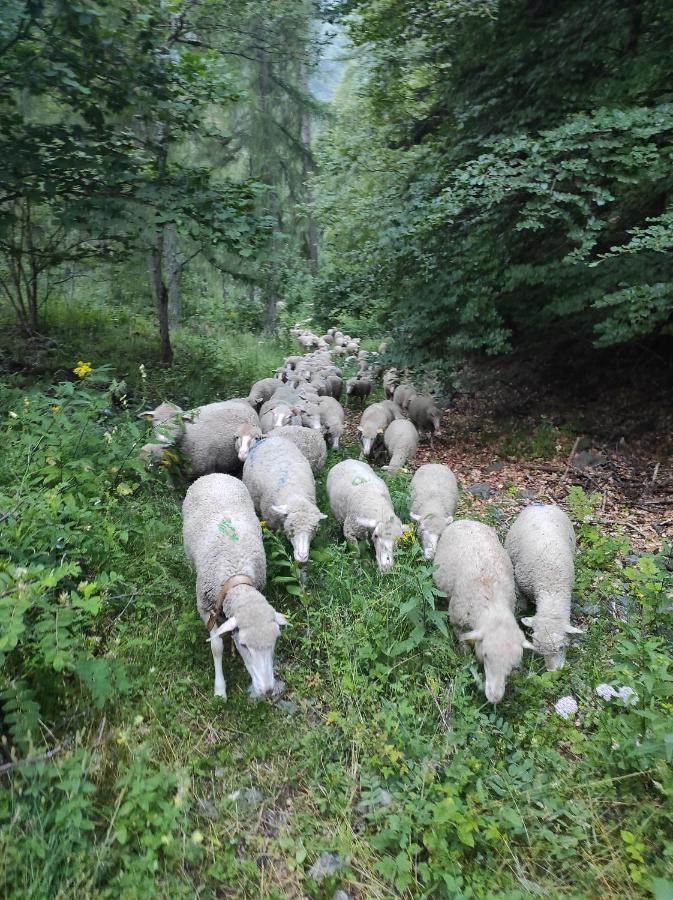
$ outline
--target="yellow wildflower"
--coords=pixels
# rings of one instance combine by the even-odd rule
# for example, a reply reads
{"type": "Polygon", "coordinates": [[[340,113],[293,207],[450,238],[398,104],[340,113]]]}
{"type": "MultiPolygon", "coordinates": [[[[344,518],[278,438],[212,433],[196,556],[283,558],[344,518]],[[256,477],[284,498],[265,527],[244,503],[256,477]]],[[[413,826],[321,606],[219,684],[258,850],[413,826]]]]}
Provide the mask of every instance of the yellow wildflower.
{"type": "Polygon", "coordinates": [[[260,525],[263,532],[267,532],[269,531],[268,527],[267,522],[266,520],[260,520],[260,525]]]}
{"type": "Polygon", "coordinates": [[[405,530],[399,539],[399,541],[407,543],[412,541],[414,537],[415,528],[411,525],[404,525],[405,530]]]}
{"type": "Polygon", "coordinates": [[[93,368],[90,362],[84,362],[80,360],[77,365],[73,370],[73,373],[77,375],[78,377],[83,379],[93,371],[93,368]]]}
{"type": "Polygon", "coordinates": [[[53,405],[52,404],[51,410],[52,408],[52,412],[56,413],[60,411],[61,410],[61,406],[57,404],[53,405]]]}

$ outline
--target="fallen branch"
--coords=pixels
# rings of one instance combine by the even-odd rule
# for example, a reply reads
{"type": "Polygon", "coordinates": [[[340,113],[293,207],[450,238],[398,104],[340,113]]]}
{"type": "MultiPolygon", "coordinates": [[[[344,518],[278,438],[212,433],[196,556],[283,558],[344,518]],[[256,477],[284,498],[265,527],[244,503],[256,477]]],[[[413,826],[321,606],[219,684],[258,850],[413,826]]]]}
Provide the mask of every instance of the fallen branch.
{"type": "Polygon", "coordinates": [[[15,768],[48,760],[67,749],[72,742],[69,740],[61,744],[42,754],[36,756],[10,762],[0,765],[0,775],[5,773],[15,768]]]}

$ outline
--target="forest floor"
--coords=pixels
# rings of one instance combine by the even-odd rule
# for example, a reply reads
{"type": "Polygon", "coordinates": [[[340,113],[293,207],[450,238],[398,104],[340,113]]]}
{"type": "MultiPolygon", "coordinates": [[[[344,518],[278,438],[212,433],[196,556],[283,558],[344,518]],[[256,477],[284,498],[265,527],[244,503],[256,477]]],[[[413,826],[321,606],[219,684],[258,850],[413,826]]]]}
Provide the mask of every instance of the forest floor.
{"type": "MultiPolygon", "coordinates": [[[[165,396],[194,401],[241,394],[253,379],[269,374],[285,351],[249,336],[238,341],[181,344],[186,362],[167,374],[123,346],[128,395],[122,401],[111,371],[94,372],[75,385],[28,385],[19,374],[0,380],[0,407],[7,426],[6,453],[0,458],[1,586],[11,601],[0,608],[5,633],[3,776],[9,785],[0,805],[0,893],[9,898],[53,896],[334,898],[604,896],[663,900],[671,888],[673,788],[670,718],[673,708],[670,592],[672,581],[661,546],[670,532],[669,405],[631,379],[607,378],[605,396],[564,398],[549,378],[540,392],[513,359],[466,368],[434,450],[424,442],[415,464],[438,458],[452,466],[463,485],[457,515],[488,521],[502,535],[515,512],[534,498],[560,500],[574,519],[579,545],[573,619],[587,628],[560,672],[546,673],[540,659],[528,653],[497,708],[484,701],[481,669],[472,654],[461,653],[444,623],[445,600],[433,591],[431,572],[415,539],[400,543],[393,572],[381,577],[369,547],[348,548],[331,515],[320,527],[304,574],[291,558],[284,538],[267,531],[268,599],[293,622],[280,636],[275,657],[285,691],[273,704],[250,701],[247,674],[235,654],[226,655],[227,704],[212,696],[212,660],[194,602],[194,577],[182,556],[180,504],[184,488],[161,470],[148,473],[133,459],[146,434],[135,413],[165,396]],[[568,463],[578,437],[605,460],[581,470],[568,463]],[[603,700],[594,689],[602,683],[633,688],[638,704],[603,700]],[[566,719],[555,710],[560,698],[574,697],[578,710],[566,719]],[[130,376],[142,361],[148,379],[130,376]],[[16,628],[17,608],[31,627],[16,628]]],[[[330,465],[359,452],[353,432],[359,411],[352,409],[344,450],[333,452],[317,481],[319,505],[328,512],[324,481],[330,465]]],[[[386,478],[396,510],[407,521],[409,472],[386,478]]],[[[95,368],[107,360],[100,340],[95,368]]]]}

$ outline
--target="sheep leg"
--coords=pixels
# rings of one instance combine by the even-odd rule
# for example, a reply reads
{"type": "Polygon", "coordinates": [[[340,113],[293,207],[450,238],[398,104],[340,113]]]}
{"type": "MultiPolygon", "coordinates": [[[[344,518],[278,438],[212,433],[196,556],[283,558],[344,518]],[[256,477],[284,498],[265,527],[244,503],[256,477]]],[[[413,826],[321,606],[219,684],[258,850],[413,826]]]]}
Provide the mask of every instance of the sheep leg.
{"type": "Polygon", "coordinates": [[[214,664],[215,672],[214,695],[221,697],[226,700],[226,685],[223,673],[222,662],[224,643],[221,636],[217,635],[217,625],[210,631],[210,641],[214,664]]]}

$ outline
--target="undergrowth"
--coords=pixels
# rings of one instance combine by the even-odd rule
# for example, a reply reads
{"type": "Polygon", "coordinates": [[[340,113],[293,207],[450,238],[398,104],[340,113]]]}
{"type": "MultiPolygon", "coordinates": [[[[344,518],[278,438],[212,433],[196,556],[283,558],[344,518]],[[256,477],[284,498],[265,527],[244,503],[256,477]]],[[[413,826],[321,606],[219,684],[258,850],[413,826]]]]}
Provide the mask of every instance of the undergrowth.
{"type": "MultiPolygon", "coordinates": [[[[284,538],[266,532],[269,600],[293,622],[277,645],[277,663],[286,692],[276,704],[249,701],[244,667],[233,655],[224,658],[230,695],[226,705],[212,697],[212,662],[194,600],[194,580],[181,551],[180,495],[162,469],[148,474],[135,457],[147,429],[134,414],[160,396],[147,378],[123,387],[121,374],[142,362],[129,351],[120,371],[98,367],[83,378],[26,387],[21,375],[5,378],[0,389],[3,453],[0,457],[0,631],[3,770],[0,800],[0,891],[4,897],[331,897],[338,886],[360,897],[385,897],[670,896],[673,863],[672,816],[673,694],[671,575],[666,557],[633,555],[624,534],[607,534],[596,524],[594,499],[572,487],[566,500],[579,534],[575,612],[588,628],[560,672],[545,673],[540,658],[527,656],[498,708],[485,703],[475,657],[461,654],[446,625],[446,602],[435,589],[415,537],[400,544],[393,573],[381,577],[368,547],[348,548],[331,516],[321,525],[305,573],[290,559],[284,538]],[[601,683],[633,689],[636,703],[601,699],[594,690],[601,683]],[[322,853],[331,853],[334,872],[317,881],[309,872],[322,853]],[[576,697],[579,712],[566,721],[553,708],[564,694],[576,697]]],[[[242,392],[257,375],[260,358],[248,359],[227,382],[226,344],[211,336],[198,339],[199,355],[184,359],[193,371],[202,363],[223,396],[242,392]]],[[[387,479],[398,513],[406,519],[408,474],[387,479]]],[[[189,393],[197,378],[177,372],[174,377],[174,399],[189,393]]],[[[317,486],[320,506],[327,510],[324,483],[328,466],[355,450],[333,452],[317,486]]],[[[84,355],[80,345],[67,368],[84,355]]],[[[239,355],[251,348],[235,341],[239,355]]]]}

